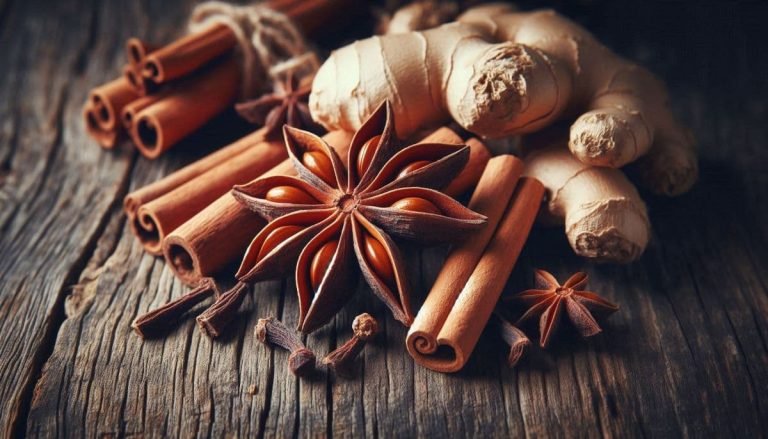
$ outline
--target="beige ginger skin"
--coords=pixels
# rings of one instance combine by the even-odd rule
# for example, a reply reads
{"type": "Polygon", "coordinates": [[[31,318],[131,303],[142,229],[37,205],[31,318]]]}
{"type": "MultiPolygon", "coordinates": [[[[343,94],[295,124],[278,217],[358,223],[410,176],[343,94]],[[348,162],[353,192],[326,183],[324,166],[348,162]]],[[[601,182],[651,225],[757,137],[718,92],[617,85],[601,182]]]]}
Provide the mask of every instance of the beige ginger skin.
{"type": "Polygon", "coordinates": [[[569,243],[577,255],[600,261],[626,263],[639,259],[650,239],[650,225],[646,206],[634,186],[619,169],[588,165],[575,158],[565,146],[567,142],[567,133],[549,129],[543,132],[524,137],[522,143],[525,165],[524,174],[539,179],[547,190],[539,221],[548,224],[564,224],[569,243]]]}
{"type": "Polygon", "coordinates": [[[569,149],[577,159],[588,165],[617,168],[636,160],[641,181],[656,193],[675,195],[687,191],[696,179],[698,171],[692,136],[674,118],[668,107],[666,90],[662,83],[647,70],[614,54],[580,26],[550,10],[517,13],[507,5],[491,4],[470,9],[454,22],[430,30],[378,36],[359,41],[335,51],[318,71],[310,98],[310,107],[314,118],[328,128],[357,129],[365,118],[385,99],[392,101],[397,113],[397,132],[404,138],[419,128],[451,118],[468,130],[486,137],[496,138],[533,132],[564,118],[575,120],[570,130],[569,149]]]}

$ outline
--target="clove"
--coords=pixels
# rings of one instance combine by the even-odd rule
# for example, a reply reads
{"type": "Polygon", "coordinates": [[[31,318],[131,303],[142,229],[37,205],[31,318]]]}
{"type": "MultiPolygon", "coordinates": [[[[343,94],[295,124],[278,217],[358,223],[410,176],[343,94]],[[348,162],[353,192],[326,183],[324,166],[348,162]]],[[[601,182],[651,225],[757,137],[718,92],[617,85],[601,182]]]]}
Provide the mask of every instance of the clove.
{"type": "Polygon", "coordinates": [[[272,344],[290,351],[288,362],[289,368],[292,373],[299,377],[306,376],[314,370],[316,361],[315,354],[305,346],[295,333],[287,328],[282,322],[272,317],[259,319],[255,329],[256,338],[263,343],[267,345],[272,344]]]}
{"type": "Polygon", "coordinates": [[[222,334],[224,329],[235,317],[244,298],[249,290],[248,285],[242,282],[238,282],[233,288],[218,296],[215,302],[201,314],[196,319],[201,331],[206,335],[212,338],[218,337],[222,334]]]}
{"type": "Polygon", "coordinates": [[[170,326],[176,322],[178,318],[198,304],[212,295],[217,297],[221,295],[213,278],[203,278],[194,289],[182,296],[152,311],[146,313],[136,318],[131,326],[137,334],[143,338],[148,338],[155,337],[162,334],[168,330],[170,326]]]}
{"type": "Polygon", "coordinates": [[[531,343],[527,336],[519,329],[511,324],[499,315],[498,313],[494,312],[494,317],[493,322],[499,334],[506,344],[510,345],[510,350],[507,359],[508,365],[511,367],[515,367],[531,343]]]}
{"type": "Polygon", "coordinates": [[[368,313],[364,313],[357,316],[352,322],[353,337],[341,346],[327,355],[322,361],[337,375],[347,376],[351,374],[352,366],[354,361],[363,349],[367,341],[371,339],[378,331],[378,321],[368,313]]]}

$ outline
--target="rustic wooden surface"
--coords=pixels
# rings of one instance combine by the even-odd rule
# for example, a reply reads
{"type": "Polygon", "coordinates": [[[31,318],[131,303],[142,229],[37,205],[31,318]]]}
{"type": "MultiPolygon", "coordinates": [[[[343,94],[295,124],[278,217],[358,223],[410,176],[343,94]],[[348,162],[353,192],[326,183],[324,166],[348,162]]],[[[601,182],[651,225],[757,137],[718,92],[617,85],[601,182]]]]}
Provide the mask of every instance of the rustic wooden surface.
{"type": "MultiPolygon", "coordinates": [[[[646,63],[669,81],[677,113],[693,128],[701,144],[701,181],[689,195],[672,200],[647,196],[654,228],[653,241],[640,262],[627,266],[598,266],[571,256],[561,231],[536,229],[509,284],[510,291],[526,286],[533,267],[547,267],[560,277],[578,269],[590,272],[592,288],[621,304],[621,310],[604,325],[606,333],[587,342],[567,336],[512,371],[503,365],[504,347],[493,334],[487,333],[464,371],[454,375],[436,374],[414,365],[402,346],[406,330],[389,318],[383,320],[384,334],[366,350],[354,380],[335,380],[322,373],[301,382],[286,373],[286,353],[267,350],[254,339],[252,329],[258,316],[275,315],[292,324],[297,320],[296,301],[290,281],[258,284],[242,318],[226,340],[211,342],[189,321],[164,340],[143,342],[129,330],[134,317],[185,291],[161,260],[144,254],[129,232],[119,206],[126,192],[153,180],[192,159],[191,154],[175,153],[154,162],[145,161],[128,146],[106,153],[85,136],[79,112],[87,90],[115,75],[122,61],[122,42],[133,34],[164,42],[180,29],[192,2],[0,0],[0,347],[0,429],[5,435],[60,436],[320,436],[523,436],[567,435],[698,436],[710,435],[761,436],[768,427],[768,121],[768,59],[759,43],[768,9],[760,4],[672,3],[637,5],[598,1],[558,4],[622,53],[646,63]]],[[[384,317],[386,311],[360,286],[360,293],[331,326],[308,338],[309,346],[322,354],[350,337],[350,319],[364,309],[384,317]]],[[[409,254],[409,265],[420,291],[424,291],[437,273],[444,248],[409,254]]],[[[186,146],[211,143],[199,137],[186,146]]]]}

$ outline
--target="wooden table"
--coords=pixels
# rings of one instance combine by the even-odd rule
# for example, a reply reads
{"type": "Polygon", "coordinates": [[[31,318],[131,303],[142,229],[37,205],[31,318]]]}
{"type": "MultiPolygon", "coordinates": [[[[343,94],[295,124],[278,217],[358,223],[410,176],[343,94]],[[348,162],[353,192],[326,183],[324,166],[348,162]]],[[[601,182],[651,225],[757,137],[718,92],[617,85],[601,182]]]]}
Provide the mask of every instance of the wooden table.
{"type": "MultiPolygon", "coordinates": [[[[258,316],[273,315],[293,324],[297,317],[295,293],[290,281],[257,285],[230,337],[212,343],[189,321],[164,340],[143,342],[129,328],[134,317],[186,290],[160,259],[146,255],[130,233],[120,207],[124,195],[193,159],[192,155],[176,152],[151,163],[127,147],[107,153],[84,135],[80,112],[87,90],[115,75],[123,60],[122,42],[133,34],[164,42],[180,29],[192,3],[182,0],[156,2],[1,0],[0,9],[0,428],[9,436],[26,432],[33,436],[194,435],[285,436],[477,436],[568,435],[699,436],[713,434],[751,437],[768,431],[768,121],[768,58],[757,41],[765,36],[766,5],[685,4],[637,5],[603,1],[558,5],[622,53],[647,64],[669,81],[676,111],[700,138],[702,179],[690,194],[673,200],[646,195],[654,228],[653,240],[640,262],[627,266],[597,265],[572,256],[561,230],[536,229],[509,284],[510,293],[529,284],[533,267],[546,267],[560,277],[580,269],[591,273],[591,286],[622,307],[604,326],[606,333],[587,341],[565,335],[549,350],[511,371],[503,364],[505,346],[489,331],[464,370],[448,376],[417,367],[403,348],[405,329],[388,317],[383,321],[384,334],[366,350],[354,380],[335,380],[323,374],[302,382],[287,373],[285,352],[268,350],[255,340],[252,329],[258,316]]],[[[385,317],[384,307],[363,289],[329,327],[308,338],[310,347],[323,354],[348,338],[351,318],[363,309],[385,317]]],[[[446,250],[439,248],[408,255],[421,301],[446,250]]]]}

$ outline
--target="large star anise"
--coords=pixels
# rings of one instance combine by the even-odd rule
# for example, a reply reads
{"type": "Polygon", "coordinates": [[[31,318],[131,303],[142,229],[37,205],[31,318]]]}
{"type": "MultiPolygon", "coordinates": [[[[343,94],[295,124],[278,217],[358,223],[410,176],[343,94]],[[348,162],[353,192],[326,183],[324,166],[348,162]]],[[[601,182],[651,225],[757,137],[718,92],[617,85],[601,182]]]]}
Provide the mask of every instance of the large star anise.
{"type": "Polygon", "coordinates": [[[535,281],[536,289],[526,290],[513,297],[515,299],[532,305],[516,323],[517,327],[533,317],[540,316],[539,327],[541,348],[546,347],[552,334],[557,330],[564,307],[570,321],[583,337],[595,336],[602,330],[590,311],[599,312],[605,315],[610,314],[618,310],[618,306],[603,299],[595,293],[583,290],[587,283],[588,277],[585,273],[579,272],[573,275],[562,285],[549,272],[542,270],[535,270],[535,281]]]}
{"type": "Polygon", "coordinates": [[[355,134],[350,144],[346,166],[331,146],[314,134],[287,126],[284,131],[288,152],[300,177],[276,176],[263,178],[232,190],[235,197],[247,207],[272,221],[252,240],[236,276],[242,283],[283,275],[295,265],[295,277],[300,307],[299,330],[308,333],[328,322],[348,300],[353,292],[358,268],[373,291],[389,308],[397,320],[409,326],[413,319],[408,284],[400,254],[391,236],[430,242],[455,240],[482,226],[487,220],[436,189],[447,185],[468,161],[469,150],[466,146],[431,143],[419,143],[400,149],[396,147],[390,103],[383,103],[355,134]]]}
{"type": "Polygon", "coordinates": [[[237,104],[235,107],[240,116],[252,123],[262,125],[266,128],[265,136],[272,137],[278,136],[281,132],[281,128],[286,124],[297,128],[301,128],[315,132],[322,132],[322,129],[311,117],[307,102],[311,90],[312,78],[308,77],[299,80],[293,73],[288,73],[285,77],[275,80],[273,93],[266,94],[257,99],[237,104]]]}

